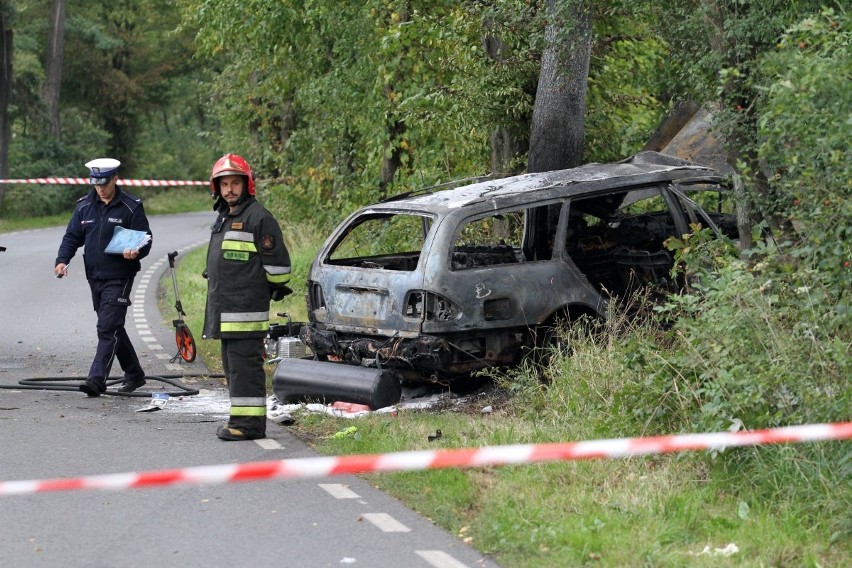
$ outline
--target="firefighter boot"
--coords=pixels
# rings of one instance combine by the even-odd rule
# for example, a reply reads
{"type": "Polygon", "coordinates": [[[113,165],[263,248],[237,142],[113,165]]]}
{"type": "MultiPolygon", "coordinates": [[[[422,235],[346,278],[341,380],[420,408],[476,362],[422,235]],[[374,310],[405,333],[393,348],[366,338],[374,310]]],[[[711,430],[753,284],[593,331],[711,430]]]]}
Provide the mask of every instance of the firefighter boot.
{"type": "Polygon", "coordinates": [[[265,434],[260,434],[249,432],[245,432],[242,430],[226,425],[224,426],[220,426],[217,430],[217,436],[220,440],[227,441],[239,441],[265,438],[265,434]]]}

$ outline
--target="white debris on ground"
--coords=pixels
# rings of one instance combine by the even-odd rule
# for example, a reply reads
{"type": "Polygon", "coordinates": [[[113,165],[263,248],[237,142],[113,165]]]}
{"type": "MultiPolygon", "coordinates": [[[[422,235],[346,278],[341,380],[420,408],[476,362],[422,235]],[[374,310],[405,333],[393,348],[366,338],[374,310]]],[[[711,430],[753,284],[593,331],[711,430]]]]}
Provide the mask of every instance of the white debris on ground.
{"type": "MultiPolygon", "coordinates": [[[[401,401],[395,405],[373,410],[368,405],[339,401],[330,404],[312,403],[293,403],[287,404],[280,402],[274,394],[267,398],[267,416],[269,420],[281,424],[292,424],[295,420],[294,415],[301,412],[322,413],[345,418],[356,418],[371,414],[387,414],[394,415],[401,410],[431,410],[466,405],[478,395],[477,393],[462,396],[446,391],[441,391],[425,386],[420,386],[412,388],[403,387],[401,401]]],[[[482,407],[480,412],[484,414],[493,413],[493,408],[490,404],[482,407]]]]}
{"type": "Polygon", "coordinates": [[[739,549],[735,543],[730,543],[723,548],[711,548],[708,544],[700,553],[689,553],[694,556],[708,555],[728,557],[738,553],[739,549]]]}

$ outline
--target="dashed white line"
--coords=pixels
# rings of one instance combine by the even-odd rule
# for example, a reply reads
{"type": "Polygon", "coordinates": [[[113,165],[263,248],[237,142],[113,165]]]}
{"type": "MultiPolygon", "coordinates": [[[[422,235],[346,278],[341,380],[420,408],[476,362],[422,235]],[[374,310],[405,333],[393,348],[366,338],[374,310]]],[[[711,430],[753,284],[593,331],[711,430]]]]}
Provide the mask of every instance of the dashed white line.
{"type": "Polygon", "coordinates": [[[468,568],[467,566],[450,555],[445,552],[438,550],[419,550],[414,552],[435,568],[468,568]]]}
{"type": "Polygon", "coordinates": [[[357,499],[361,496],[351,490],[348,486],[341,484],[317,484],[324,490],[332,496],[338,499],[357,499]]]}
{"type": "Polygon", "coordinates": [[[412,530],[395,519],[390,515],[386,513],[367,513],[362,515],[364,519],[368,520],[383,532],[409,532],[412,530]]]}
{"type": "Polygon", "coordinates": [[[255,440],[256,443],[264,449],[268,450],[283,449],[283,446],[275,440],[270,438],[264,438],[255,440]]]}

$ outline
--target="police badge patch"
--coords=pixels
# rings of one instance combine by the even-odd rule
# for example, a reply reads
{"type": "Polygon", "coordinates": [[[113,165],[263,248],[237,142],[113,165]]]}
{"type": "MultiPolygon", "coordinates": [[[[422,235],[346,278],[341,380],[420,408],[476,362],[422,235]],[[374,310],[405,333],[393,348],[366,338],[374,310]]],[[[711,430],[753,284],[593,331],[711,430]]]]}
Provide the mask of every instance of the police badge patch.
{"type": "Polygon", "coordinates": [[[271,250],[274,246],[274,238],[270,235],[266,235],[261,238],[260,244],[264,250],[271,250]]]}

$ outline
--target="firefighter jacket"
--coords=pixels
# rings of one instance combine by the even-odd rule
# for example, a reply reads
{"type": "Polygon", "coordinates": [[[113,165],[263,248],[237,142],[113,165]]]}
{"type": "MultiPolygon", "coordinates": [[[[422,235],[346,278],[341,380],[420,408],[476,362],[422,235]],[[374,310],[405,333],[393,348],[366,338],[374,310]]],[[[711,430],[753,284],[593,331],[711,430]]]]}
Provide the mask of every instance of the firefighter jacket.
{"type": "Polygon", "coordinates": [[[232,214],[226,203],[219,211],[219,215],[212,229],[207,258],[208,291],[203,334],[204,338],[244,338],[265,336],[269,327],[269,306],[272,298],[280,299],[289,292],[290,260],[278,222],[253,196],[248,196],[232,214]]]}
{"type": "Polygon", "coordinates": [[[123,279],[134,277],[141,267],[140,260],[150,252],[151,242],[140,248],[138,257],[132,260],[126,259],[121,254],[108,254],[104,252],[114,233],[116,226],[151,233],[141,199],[116,188],[116,192],[112,200],[106,205],[102,202],[93,188],[88,194],[78,200],[59,248],[55,264],[63,263],[67,265],[75,255],[78,248],[83,247],[84,262],[87,279],[96,280],[123,279]]]}

